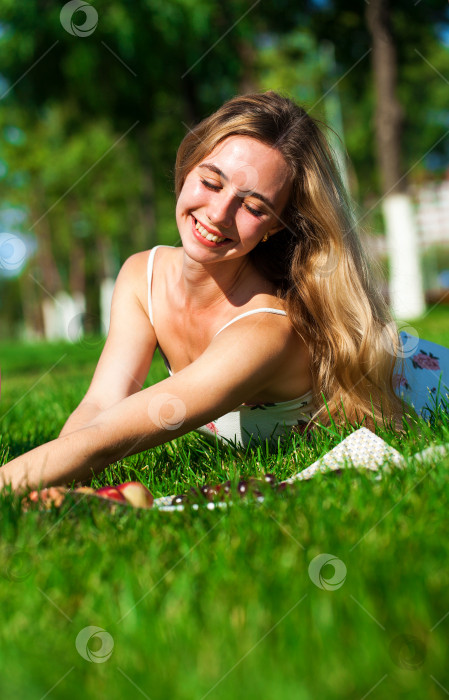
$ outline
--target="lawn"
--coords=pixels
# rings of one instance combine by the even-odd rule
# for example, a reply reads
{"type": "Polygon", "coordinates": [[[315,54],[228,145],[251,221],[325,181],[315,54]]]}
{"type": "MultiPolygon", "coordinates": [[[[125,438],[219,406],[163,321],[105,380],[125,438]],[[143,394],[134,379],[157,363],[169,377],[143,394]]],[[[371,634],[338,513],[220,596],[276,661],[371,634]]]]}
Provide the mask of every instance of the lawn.
{"type": "MultiPolygon", "coordinates": [[[[119,507],[113,512],[99,501],[67,502],[58,510],[22,512],[20,500],[4,494],[0,497],[0,602],[2,613],[0,644],[0,695],[3,700],[99,698],[213,699],[378,700],[382,698],[443,698],[449,694],[447,643],[449,624],[449,590],[447,506],[449,493],[448,458],[421,466],[410,456],[429,445],[449,442],[449,422],[441,417],[435,425],[414,424],[402,435],[382,429],[379,435],[409,458],[407,469],[377,475],[349,470],[339,475],[320,475],[284,495],[268,494],[264,504],[249,500],[225,509],[168,513],[119,507]],[[315,557],[321,554],[332,556],[335,566],[324,564],[318,578],[315,557]],[[335,577],[333,589],[325,583],[335,577]]],[[[2,380],[0,407],[2,462],[55,436],[86,390],[103,343],[93,339],[74,345],[0,345],[2,380]]],[[[210,445],[194,433],[115,464],[93,481],[94,487],[138,478],[157,496],[184,492],[189,486],[272,472],[280,479],[295,473],[339,443],[347,433],[329,429],[307,442],[297,436],[277,452],[252,451],[236,453],[210,445]]],[[[449,309],[436,308],[423,319],[410,324],[420,336],[449,346],[449,309]]],[[[167,376],[161,360],[156,357],[147,384],[154,383],[167,376]]]]}

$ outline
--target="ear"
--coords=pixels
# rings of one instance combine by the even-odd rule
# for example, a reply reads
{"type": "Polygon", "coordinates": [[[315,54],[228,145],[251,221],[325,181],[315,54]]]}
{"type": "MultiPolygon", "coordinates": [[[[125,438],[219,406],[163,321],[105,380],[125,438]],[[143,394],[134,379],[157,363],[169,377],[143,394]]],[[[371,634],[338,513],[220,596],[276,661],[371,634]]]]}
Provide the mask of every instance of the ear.
{"type": "Polygon", "coordinates": [[[285,229],[285,225],[281,223],[276,226],[275,226],[268,231],[268,233],[269,237],[270,237],[275,234],[281,230],[285,229]]]}

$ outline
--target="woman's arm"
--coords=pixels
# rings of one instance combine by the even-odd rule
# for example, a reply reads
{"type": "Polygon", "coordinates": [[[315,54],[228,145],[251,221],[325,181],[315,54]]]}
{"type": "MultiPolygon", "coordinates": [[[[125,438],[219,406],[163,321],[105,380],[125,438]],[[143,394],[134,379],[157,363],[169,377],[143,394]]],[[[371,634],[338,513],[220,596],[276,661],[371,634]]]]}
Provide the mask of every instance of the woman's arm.
{"type": "Polygon", "coordinates": [[[7,464],[0,471],[0,485],[11,484],[13,489],[23,491],[26,487],[35,488],[84,479],[93,472],[99,472],[112,462],[172,440],[232,410],[257,391],[263,390],[270,382],[279,365],[285,363],[291,350],[290,342],[295,334],[286,318],[274,318],[267,313],[239,320],[215,337],[204,353],[194,362],[183,370],[155,385],[130,396],[103,411],[85,427],[39,447],[7,464]]]}
{"type": "Polygon", "coordinates": [[[95,419],[100,413],[124,398],[140,390],[148,373],[157,344],[157,340],[152,326],[149,320],[146,306],[147,294],[147,272],[148,250],[132,256],[125,261],[116,280],[112,301],[110,326],[107,339],[88,391],[79,405],[68,418],[60,433],[60,437],[82,428],[95,419]]]}
{"type": "Polygon", "coordinates": [[[31,487],[37,487],[42,483],[61,483],[91,477],[93,472],[101,471],[107,464],[101,455],[95,435],[97,429],[86,429],[101,413],[130,395],[140,390],[148,373],[157,343],[154,330],[149,320],[145,302],[147,295],[147,272],[148,250],[132,256],[125,261],[117,278],[112,299],[110,328],[106,342],[87,393],[83,399],[67,420],[58,438],[12,461],[0,471],[0,487],[9,482],[13,487],[22,490],[29,473],[31,487]]]}
{"type": "Polygon", "coordinates": [[[85,397],[69,417],[63,427],[58,437],[62,437],[77,430],[79,430],[95,419],[102,411],[101,407],[96,403],[88,401],[85,397]]]}
{"type": "Polygon", "coordinates": [[[109,462],[105,460],[99,448],[98,427],[93,426],[80,429],[42,445],[13,460],[0,469],[0,491],[8,484],[15,491],[22,492],[31,489],[37,489],[49,485],[56,485],[68,483],[74,480],[81,481],[99,472],[106,467],[109,462]]]}

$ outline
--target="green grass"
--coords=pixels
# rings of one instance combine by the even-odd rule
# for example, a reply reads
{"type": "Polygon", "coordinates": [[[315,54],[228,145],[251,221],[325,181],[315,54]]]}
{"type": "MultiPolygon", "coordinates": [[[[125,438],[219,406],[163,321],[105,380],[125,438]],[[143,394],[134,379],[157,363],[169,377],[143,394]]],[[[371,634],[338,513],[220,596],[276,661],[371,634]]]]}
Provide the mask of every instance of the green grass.
{"type": "Polygon", "coordinates": [[[404,325],[404,330],[427,340],[449,347],[449,306],[445,305],[431,307],[426,315],[421,318],[404,325]]]}
{"type": "MultiPolygon", "coordinates": [[[[66,501],[60,510],[22,512],[19,500],[3,493],[0,499],[0,607],[2,614],[0,695],[2,699],[143,698],[290,699],[443,698],[449,690],[447,652],[449,581],[447,534],[448,458],[423,467],[410,458],[407,470],[393,470],[378,481],[372,473],[346,471],[339,477],[324,474],[299,485],[294,493],[281,497],[270,494],[263,504],[250,502],[223,510],[168,513],[118,508],[113,514],[102,503],[66,501]],[[90,663],[77,652],[77,634],[89,625],[104,628],[113,639],[113,654],[103,663],[90,663]],[[321,552],[339,558],[346,568],[346,580],[335,590],[321,590],[310,580],[309,563],[321,552]]],[[[2,388],[0,407],[3,461],[56,436],[86,390],[102,343],[77,345],[0,345],[2,388]]],[[[186,492],[190,485],[273,472],[280,478],[292,475],[340,442],[344,432],[328,431],[306,443],[298,437],[278,451],[235,452],[209,445],[194,433],[113,465],[93,481],[94,486],[138,478],[146,483],[155,496],[186,492]]],[[[449,422],[443,415],[433,427],[415,423],[403,436],[384,429],[380,436],[408,457],[429,444],[449,442],[449,422]]],[[[449,345],[449,310],[435,309],[426,319],[411,324],[422,337],[449,345]]],[[[160,358],[155,358],[148,384],[166,377],[160,358]]],[[[94,637],[88,647],[94,655],[101,643],[94,637]]],[[[333,576],[333,566],[323,566],[324,579],[333,576]]]]}

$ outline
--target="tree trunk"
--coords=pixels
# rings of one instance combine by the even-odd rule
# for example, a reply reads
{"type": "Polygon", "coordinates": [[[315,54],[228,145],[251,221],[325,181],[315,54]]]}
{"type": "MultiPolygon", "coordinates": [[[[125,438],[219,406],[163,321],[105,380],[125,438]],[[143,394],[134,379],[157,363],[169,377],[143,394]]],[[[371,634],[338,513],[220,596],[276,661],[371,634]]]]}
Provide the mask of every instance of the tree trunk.
{"type": "Polygon", "coordinates": [[[373,43],[372,59],[376,100],[376,116],[375,120],[377,152],[383,193],[382,206],[386,226],[387,242],[390,259],[390,300],[393,313],[398,319],[408,319],[420,316],[425,309],[422,276],[420,266],[418,242],[411,201],[407,193],[406,178],[401,166],[401,142],[403,119],[403,112],[397,96],[398,71],[397,66],[397,54],[391,27],[389,0],[369,0],[366,11],[366,19],[373,43]]]}
{"type": "Polygon", "coordinates": [[[43,317],[41,299],[41,291],[36,284],[30,275],[30,266],[27,266],[26,272],[20,276],[19,281],[20,291],[21,295],[24,324],[24,335],[27,340],[34,340],[36,337],[42,340],[45,336],[44,322],[43,317]]]}
{"type": "MultiPolygon", "coordinates": [[[[80,296],[84,296],[86,284],[85,279],[85,251],[82,238],[79,238],[72,228],[70,237],[69,260],[69,292],[72,297],[80,296]]],[[[77,217],[80,208],[77,200],[74,196],[69,198],[66,204],[70,220],[75,221],[77,217]]]]}
{"type": "MultiPolygon", "coordinates": [[[[48,216],[44,216],[39,222],[34,229],[37,241],[37,263],[40,273],[38,280],[43,287],[46,294],[50,297],[54,296],[57,292],[62,290],[63,286],[53,253],[52,247],[51,232],[48,216]]],[[[33,219],[39,217],[39,207],[32,207],[31,212],[33,219]]],[[[41,201],[45,201],[43,196],[41,201]]]]}
{"type": "Polygon", "coordinates": [[[156,220],[154,194],[154,183],[153,170],[148,151],[149,134],[147,129],[140,129],[137,137],[140,148],[140,160],[143,185],[141,201],[141,217],[140,236],[139,233],[139,226],[136,226],[132,236],[134,252],[153,247],[157,243],[156,228],[156,220]]]}
{"type": "Polygon", "coordinates": [[[186,121],[189,125],[193,125],[199,122],[201,117],[201,111],[197,96],[197,83],[194,79],[190,71],[181,78],[180,83],[181,92],[183,99],[183,111],[186,117],[186,121]]]}
{"type": "MultiPolygon", "coordinates": [[[[37,242],[37,249],[35,261],[28,275],[33,284],[35,298],[39,300],[40,313],[35,315],[36,332],[40,333],[42,328],[46,339],[54,339],[57,333],[56,328],[56,320],[58,316],[58,302],[55,296],[63,290],[63,286],[57,265],[53,254],[51,230],[48,216],[46,215],[33,227],[37,242]]],[[[31,205],[30,212],[33,220],[40,219],[42,208],[42,202],[46,201],[44,192],[37,185],[31,205]]],[[[32,312],[28,312],[29,318],[32,312]]]]}
{"type": "Polygon", "coordinates": [[[382,188],[385,193],[406,192],[406,185],[401,166],[401,144],[403,121],[403,111],[397,96],[397,54],[391,27],[389,0],[371,0],[367,5],[366,15],[367,24],[372,37],[373,48],[372,57],[376,98],[376,112],[375,121],[377,150],[381,174],[382,188]]]}
{"type": "Polygon", "coordinates": [[[256,55],[255,49],[253,45],[250,41],[241,39],[238,43],[237,49],[241,65],[241,72],[239,82],[239,94],[245,94],[257,91],[257,80],[254,67],[256,55]]]}

